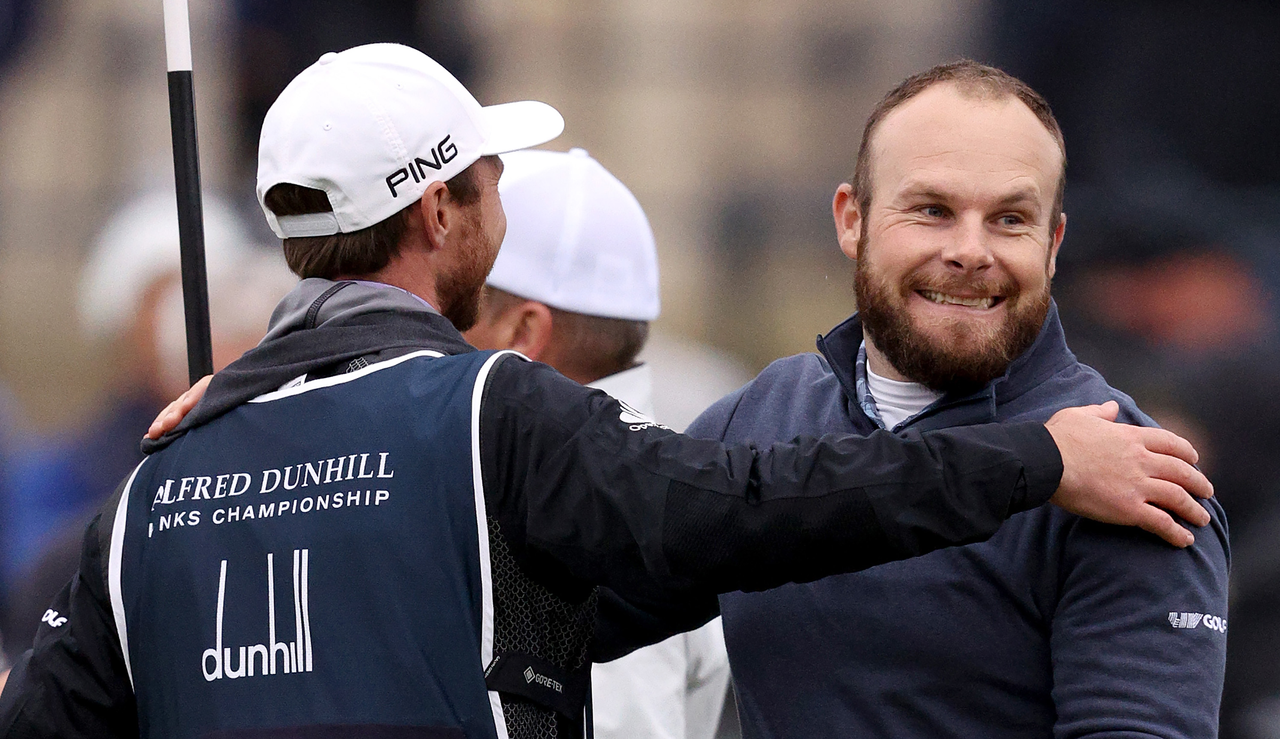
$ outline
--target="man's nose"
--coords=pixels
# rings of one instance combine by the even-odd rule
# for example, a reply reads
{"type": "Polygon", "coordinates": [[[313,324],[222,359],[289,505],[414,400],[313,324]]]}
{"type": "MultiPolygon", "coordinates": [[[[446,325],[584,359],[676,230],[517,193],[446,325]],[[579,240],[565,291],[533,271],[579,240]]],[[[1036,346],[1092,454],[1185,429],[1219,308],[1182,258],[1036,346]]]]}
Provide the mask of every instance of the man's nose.
{"type": "Polygon", "coordinates": [[[984,271],[995,262],[984,223],[980,217],[958,219],[949,239],[944,247],[941,257],[948,268],[967,274],[975,274],[984,271]]]}

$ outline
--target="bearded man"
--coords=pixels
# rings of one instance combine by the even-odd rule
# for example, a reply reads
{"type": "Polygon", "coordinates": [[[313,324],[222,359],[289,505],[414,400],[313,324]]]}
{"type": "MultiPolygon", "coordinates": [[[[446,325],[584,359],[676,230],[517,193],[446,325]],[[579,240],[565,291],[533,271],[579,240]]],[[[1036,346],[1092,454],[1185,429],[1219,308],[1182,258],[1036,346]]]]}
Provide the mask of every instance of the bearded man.
{"type": "MultiPolygon", "coordinates": [[[[1216,735],[1225,657],[1228,550],[1226,521],[1217,502],[1205,501],[1213,522],[1187,550],[1172,549],[1147,533],[1092,522],[1050,507],[1015,515],[988,541],[811,583],[721,596],[719,602],[746,737],[1207,737],[1216,735]]],[[[1068,348],[1049,289],[1067,220],[1062,213],[1065,152],[1061,131],[1044,99],[1018,80],[990,67],[964,61],[933,68],[905,81],[878,105],[866,125],[852,183],[839,186],[832,205],[840,246],[856,264],[857,313],[818,341],[819,352],[777,361],[746,387],[710,408],[689,430],[692,435],[763,445],[801,434],[915,432],[990,422],[1045,419],[1064,406],[1107,402],[1127,424],[1154,425],[1130,400],[1077,360],[1068,348]]]]}

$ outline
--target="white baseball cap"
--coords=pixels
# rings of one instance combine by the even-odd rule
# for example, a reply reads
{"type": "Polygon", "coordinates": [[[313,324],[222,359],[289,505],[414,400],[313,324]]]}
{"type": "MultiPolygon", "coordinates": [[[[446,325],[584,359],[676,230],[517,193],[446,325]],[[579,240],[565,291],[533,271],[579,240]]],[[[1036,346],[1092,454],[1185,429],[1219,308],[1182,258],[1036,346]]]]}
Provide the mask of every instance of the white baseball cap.
{"type": "Polygon", "coordinates": [[[484,107],[444,68],[414,48],[382,42],[326,54],[291,81],[266,113],[260,137],[257,196],[272,230],[281,238],[319,236],[355,231],[377,224],[417,201],[432,182],[450,180],[481,157],[538,145],[559,136],[565,124],[559,112],[543,102],[527,101],[484,107]],[[265,206],[265,194],[274,186],[283,182],[326,191],[333,213],[278,217],[265,206]]]}
{"type": "Polygon", "coordinates": [[[653,232],[642,208],[630,190],[584,150],[576,148],[567,153],[533,150],[503,155],[505,168],[498,187],[507,218],[507,233],[487,282],[493,287],[570,312],[631,320],[654,320],[660,313],[660,304],[656,247],[653,232]]]}

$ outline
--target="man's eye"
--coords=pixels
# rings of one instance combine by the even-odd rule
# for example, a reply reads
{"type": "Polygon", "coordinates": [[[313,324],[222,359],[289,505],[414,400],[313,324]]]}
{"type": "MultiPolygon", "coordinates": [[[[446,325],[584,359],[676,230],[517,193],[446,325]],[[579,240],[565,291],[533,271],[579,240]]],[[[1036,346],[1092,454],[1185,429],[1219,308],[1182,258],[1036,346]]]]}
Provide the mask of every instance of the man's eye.
{"type": "Polygon", "coordinates": [[[921,213],[931,218],[941,218],[945,216],[945,211],[942,207],[934,205],[928,205],[920,208],[921,213]]]}
{"type": "Polygon", "coordinates": [[[1024,220],[1022,217],[1014,214],[1001,216],[999,220],[1000,224],[1006,227],[1015,227],[1023,224],[1024,220]]]}

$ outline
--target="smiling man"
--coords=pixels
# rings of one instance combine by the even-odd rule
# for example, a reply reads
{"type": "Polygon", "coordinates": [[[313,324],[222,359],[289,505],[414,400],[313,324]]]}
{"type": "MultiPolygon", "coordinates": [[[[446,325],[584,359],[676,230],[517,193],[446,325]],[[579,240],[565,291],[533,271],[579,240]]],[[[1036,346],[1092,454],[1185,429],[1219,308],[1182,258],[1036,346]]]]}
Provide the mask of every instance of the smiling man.
{"type": "MultiPolygon", "coordinates": [[[[719,601],[746,737],[872,736],[886,738],[1215,736],[1225,657],[1228,544],[1224,513],[1210,500],[1211,527],[1197,531],[1195,545],[1180,551],[1143,532],[1090,522],[1047,507],[1014,516],[991,540],[811,583],[722,596],[719,601]]],[[[819,340],[819,352],[783,359],[697,420],[689,433],[723,440],[766,444],[801,434],[921,431],[989,422],[1042,419],[1069,405],[1115,401],[1121,422],[1154,425],[1132,402],[1069,352],[1049,288],[1067,221],[1062,212],[1065,158],[1063,136],[1045,101],[1026,85],[995,69],[964,60],[913,76],[885,97],[866,124],[852,184],[840,185],[832,204],[841,250],[855,261],[858,313],[819,340]]]]}

